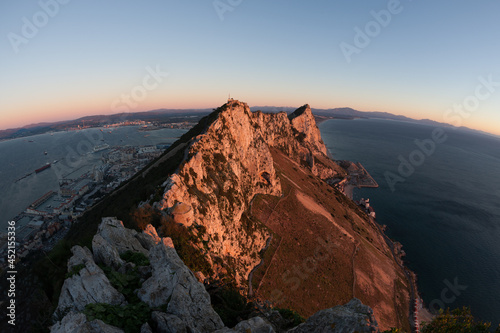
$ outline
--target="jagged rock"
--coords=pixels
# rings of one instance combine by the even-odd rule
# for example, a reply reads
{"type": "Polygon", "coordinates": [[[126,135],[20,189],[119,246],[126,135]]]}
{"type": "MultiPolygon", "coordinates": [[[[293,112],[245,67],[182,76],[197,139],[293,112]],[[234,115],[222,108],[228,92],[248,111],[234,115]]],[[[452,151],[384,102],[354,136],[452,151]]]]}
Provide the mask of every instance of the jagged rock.
{"type": "Polygon", "coordinates": [[[149,250],[162,240],[161,239],[158,235],[156,229],[150,224],[148,224],[142,233],[137,233],[136,237],[142,246],[147,250],[149,250]]]}
{"type": "Polygon", "coordinates": [[[363,305],[359,299],[353,298],[350,302],[344,305],[331,308],[319,311],[312,316],[304,323],[288,331],[288,333],[324,332],[325,333],[332,332],[330,333],[344,332],[348,333],[353,332],[357,332],[361,333],[366,332],[378,332],[378,325],[373,315],[373,311],[369,306],[363,305]]]}
{"type": "Polygon", "coordinates": [[[198,282],[193,274],[184,264],[177,254],[174,248],[167,246],[166,238],[164,241],[158,244],[150,250],[149,259],[153,270],[150,278],[144,282],[137,294],[140,299],[151,307],[156,307],[168,304],[166,312],[169,314],[173,314],[180,318],[192,332],[209,332],[224,327],[220,318],[210,305],[210,297],[203,285],[198,282]]]}
{"type": "Polygon", "coordinates": [[[123,223],[115,218],[110,217],[102,218],[102,221],[98,228],[98,233],[110,244],[115,247],[119,254],[122,254],[128,251],[140,252],[146,255],[148,254],[148,251],[144,248],[136,237],[137,233],[135,230],[127,229],[123,226],[123,223]]]}
{"type": "Polygon", "coordinates": [[[74,266],[82,264],[86,265],[87,263],[88,262],[95,265],[91,251],[86,247],[74,246],[71,250],[71,251],[73,255],[68,261],[67,266],[68,271],[70,271],[74,266]]]}
{"type": "Polygon", "coordinates": [[[100,320],[94,320],[88,323],[86,316],[81,313],[70,312],[60,321],[51,327],[51,333],[116,333],[123,333],[124,331],[120,329],[113,326],[107,324],[100,320]]]}
{"type": "Polygon", "coordinates": [[[175,248],[175,247],[171,238],[169,237],[165,237],[161,239],[161,242],[168,248],[176,249],[175,248]]]}
{"type": "Polygon", "coordinates": [[[145,278],[150,276],[152,271],[151,266],[138,266],[137,269],[138,272],[141,277],[145,279],[145,278]]]}
{"type": "Polygon", "coordinates": [[[153,332],[149,324],[148,323],[144,323],[141,327],[141,329],[140,333],[153,333],[153,332]]]}
{"type": "Polygon", "coordinates": [[[152,313],[152,317],[153,321],[157,324],[157,333],[187,333],[188,329],[186,325],[180,318],[175,315],[156,311],[152,313]]]}
{"type": "Polygon", "coordinates": [[[125,264],[120,267],[117,271],[122,274],[126,274],[135,268],[136,266],[135,264],[130,262],[126,262],[125,264]]]}
{"type": "Polygon", "coordinates": [[[327,150],[321,138],[321,134],[316,124],[314,117],[308,104],[306,104],[291,114],[290,114],[289,118],[293,128],[303,135],[303,141],[309,145],[314,147],[311,152],[318,151],[326,155],[327,154],[327,150]]]}
{"type": "Polygon", "coordinates": [[[88,248],[83,248],[79,246],[74,246],[72,250],[73,255],[68,262],[68,270],[70,273],[74,267],[78,265],[85,265],[81,269],[72,276],[64,281],[57,309],[56,314],[64,313],[71,310],[78,311],[83,311],[86,304],[97,303],[105,303],[117,305],[126,303],[125,297],[114,288],[113,288],[108,279],[102,270],[94,261],[91,253],[88,248]]]}
{"type": "Polygon", "coordinates": [[[204,283],[204,282],[206,278],[202,272],[198,271],[194,273],[195,276],[200,283],[204,283]]]}
{"type": "Polygon", "coordinates": [[[274,327],[266,320],[261,317],[254,317],[247,320],[242,321],[233,328],[232,329],[228,328],[224,328],[216,331],[213,333],[245,333],[249,332],[254,333],[275,333],[274,327]]]}
{"type": "Polygon", "coordinates": [[[99,234],[97,234],[93,237],[92,244],[92,248],[94,256],[95,263],[101,263],[109,267],[112,267],[117,270],[125,263],[121,258],[116,248],[113,246],[99,234]]]}

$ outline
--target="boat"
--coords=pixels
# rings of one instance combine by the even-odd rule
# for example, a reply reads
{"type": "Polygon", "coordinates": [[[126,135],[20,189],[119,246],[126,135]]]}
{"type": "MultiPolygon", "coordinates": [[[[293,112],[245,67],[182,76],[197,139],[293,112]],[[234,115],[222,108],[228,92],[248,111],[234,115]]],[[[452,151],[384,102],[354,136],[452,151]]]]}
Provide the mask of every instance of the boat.
{"type": "Polygon", "coordinates": [[[15,183],[16,183],[30,176],[32,173],[29,173],[21,177],[16,180],[15,179],[15,183]]]}
{"type": "Polygon", "coordinates": [[[52,164],[48,163],[46,165],[35,170],[35,173],[39,173],[51,167],[51,165],[52,164]]]}
{"type": "Polygon", "coordinates": [[[95,146],[93,151],[94,153],[97,152],[107,149],[110,147],[109,144],[108,144],[105,143],[101,145],[95,146]]]}
{"type": "Polygon", "coordinates": [[[47,155],[49,153],[46,151],[44,151],[44,155],[47,155]]]}

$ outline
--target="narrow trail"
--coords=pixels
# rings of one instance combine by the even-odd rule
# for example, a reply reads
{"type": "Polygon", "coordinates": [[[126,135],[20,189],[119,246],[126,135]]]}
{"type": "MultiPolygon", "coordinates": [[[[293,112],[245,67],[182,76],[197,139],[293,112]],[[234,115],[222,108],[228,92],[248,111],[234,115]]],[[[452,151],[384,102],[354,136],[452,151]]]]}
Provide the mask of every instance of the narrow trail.
{"type": "Polygon", "coordinates": [[[359,243],[355,243],[355,247],[352,256],[352,273],[353,277],[352,292],[352,298],[355,298],[355,292],[356,278],[355,263],[355,259],[357,252],[359,249],[359,243]]]}
{"type": "MultiPolygon", "coordinates": [[[[259,264],[254,267],[249,274],[248,279],[249,286],[248,295],[249,297],[253,297],[253,290],[252,281],[254,272],[266,262],[264,261],[266,260],[262,259],[259,264]]],[[[266,241],[266,245],[262,251],[264,252],[267,250],[271,243],[273,238],[272,234],[266,241]]]]}
{"type": "MultiPolygon", "coordinates": [[[[254,296],[253,288],[252,284],[253,274],[257,269],[265,263],[264,257],[259,264],[253,268],[249,275],[248,280],[249,287],[248,294],[250,297],[254,296]]],[[[265,226],[281,202],[289,197],[292,191],[291,187],[287,195],[283,195],[274,206],[266,219],[264,223],[265,226]]],[[[262,283],[271,265],[269,265],[266,270],[259,284],[255,293],[258,293],[262,283]]],[[[273,237],[272,236],[265,242],[267,242],[264,252],[268,248],[271,242],[273,237]]],[[[281,244],[281,240],[277,247],[274,253],[272,258],[270,259],[271,263],[274,258],[274,254],[278,252],[281,244]]],[[[251,200],[250,207],[250,213],[251,213],[253,201],[255,197],[251,200]]]]}

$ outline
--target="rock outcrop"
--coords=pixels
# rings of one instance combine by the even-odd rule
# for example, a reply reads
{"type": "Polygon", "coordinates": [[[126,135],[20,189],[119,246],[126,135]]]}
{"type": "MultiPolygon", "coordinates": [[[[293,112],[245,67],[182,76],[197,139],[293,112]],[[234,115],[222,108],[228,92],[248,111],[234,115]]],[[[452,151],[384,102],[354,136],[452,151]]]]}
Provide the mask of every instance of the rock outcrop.
{"type": "MultiPolygon", "coordinates": [[[[177,254],[170,239],[158,237],[152,226],[148,226],[145,235],[149,249],[148,253],[152,274],[135,292],[140,299],[150,307],[151,311],[149,320],[154,329],[146,322],[138,324],[138,331],[145,332],[176,333],[180,332],[205,333],[209,332],[224,333],[244,333],[248,332],[261,333],[270,333],[277,332],[276,327],[263,315],[241,321],[233,328],[224,327],[222,321],[211,305],[210,297],[204,287],[184,264],[177,254]]],[[[74,275],[65,281],[57,313],[66,315],[51,327],[51,333],[73,332],[78,333],[91,333],[95,332],[110,333],[124,332],[123,328],[112,326],[98,319],[93,319],[84,314],[85,305],[95,303],[104,303],[119,306],[125,306],[125,297],[112,287],[103,270],[95,264],[93,255],[89,249],[76,246],[72,249],[73,254],[68,263],[68,272],[79,265],[85,265],[74,275]]],[[[373,332],[377,326],[370,308],[361,304],[360,300],[354,299],[346,305],[320,311],[304,323],[288,332],[355,332],[373,332]]],[[[105,229],[112,225],[117,227],[109,244],[110,252],[118,251],[115,246],[129,249],[137,246],[136,241],[139,234],[123,227],[120,221],[110,218],[104,218],[95,237],[98,239],[110,231],[105,229]]],[[[108,268],[113,269],[116,262],[111,261],[108,268]]],[[[142,250],[136,248],[136,253],[142,253],[142,250]]]]}
{"type": "Polygon", "coordinates": [[[352,299],[348,304],[327,309],[318,312],[312,316],[304,323],[289,331],[289,333],[298,333],[321,332],[329,333],[342,332],[357,332],[361,333],[378,332],[378,326],[371,308],[362,304],[360,300],[356,299],[352,299]]]}
{"type": "Polygon", "coordinates": [[[265,319],[261,317],[254,317],[247,320],[242,321],[233,328],[232,329],[228,328],[221,329],[216,331],[215,333],[245,333],[249,332],[256,333],[274,333],[276,332],[273,326],[270,322],[265,319]]]}
{"type": "Polygon", "coordinates": [[[55,324],[51,329],[51,333],[115,333],[123,333],[124,331],[120,329],[110,325],[106,324],[100,320],[94,320],[89,322],[84,314],[80,313],[71,312],[65,316],[63,320],[55,324]]]}
{"type": "Polygon", "coordinates": [[[324,178],[333,177],[339,172],[338,166],[326,157],[327,149],[323,143],[309,106],[305,105],[289,116],[283,112],[276,114],[252,113],[247,104],[231,100],[219,109],[217,117],[204,133],[193,139],[186,152],[186,157],[176,173],[171,176],[165,184],[163,199],[155,205],[161,211],[172,216],[175,222],[180,223],[188,227],[194,224],[204,226],[210,238],[208,245],[209,260],[218,258],[233,272],[237,284],[244,285],[250,272],[259,262],[258,254],[266,244],[266,240],[270,235],[268,231],[247,220],[245,213],[250,206],[251,201],[256,194],[282,195],[281,183],[274,167],[270,148],[275,147],[283,150],[298,163],[309,165],[312,170],[324,178]]]}
{"type": "Polygon", "coordinates": [[[130,229],[126,229],[121,221],[117,220],[118,219],[108,217],[103,219],[102,223],[99,225],[97,234],[107,241],[110,246],[114,247],[119,254],[122,254],[128,251],[139,252],[147,255],[148,251],[142,246],[138,238],[139,234],[135,231],[130,229]]]}
{"type": "Polygon", "coordinates": [[[57,309],[55,314],[62,314],[71,311],[83,311],[87,304],[96,303],[104,303],[116,305],[125,304],[125,297],[116,290],[110,283],[103,271],[94,261],[92,254],[88,248],[83,248],[79,246],[74,246],[72,250],[73,255],[68,262],[68,272],[72,272],[75,274],[64,281],[57,309]]]}
{"type": "Polygon", "coordinates": [[[124,307],[127,303],[125,296],[113,287],[105,273],[93,260],[97,260],[117,274],[123,274],[120,283],[128,281],[127,274],[135,268],[139,274],[143,271],[152,273],[135,292],[141,301],[148,305],[151,309],[164,308],[165,312],[154,311],[152,317],[162,332],[212,332],[224,326],[220,318],[210,305],[210,295],[177,255],[170,238],[159,238],[154,228],[150,224],[142,234],[124,227],[122,222],[112,218],[103,218],[93,241],[93,255],[88,248],[76,246],[72,249],[73,254],[68,263],[68,272],[74,272],[74,275],[65,280],[55,317],[65,316],[52,327],[52,332],[71,332],[73,327],[79,327],[79,332],[121,332],[121,330],[94,320],[89,322],[82,313],[88,304],[102,303],[124,307]],[[126,262],[117,253],[131,251],[135,253],[148,255],[150,266],[142,270],[134,264],[126,262]],[[111,256],[106,258],[106,253],[111,256]]]}
{"type": "Polygon", "coordinates": [[[152,308],[166,305],[166,312],[170,317],[174,316],[180,321],[184,323],[194,332],[208,332],[224,326],[220,318],[210,305],[210,297],[201,283],[199,283],[195,276],[184,264],[177,254],[174,248],[170,246],[170,242],[159,242],[150,252],[149,257],[152,268],[152,276],[142,284],[142,288],[138,290],[137,294],[140,299],[152,308]]]}
{"type": "MultiPolygon", "coordinates": [[[[383,329],[399,322],[407,306],[405,285],[401,283],[391,252],[375,225],[351,202],[320,179],[341,178],[346,174],[327,155],[327,151],[309,106],[305,105],[289,115],[283,112],[274,114],[252,113],[245,103],[231,100],[218,109],[180,142],[173,164],[166,166],[169,171],[155,170],[161,177],[155,184],[157,191],[143,204],[142,227],[147,223],[161,223],[160,233],[150,224],[141,232],[128,229],[115,218],[103,218],[92,243],[92,251],[78,246],[73,248],[73,256],[68,263],[69,276],[64,283],[56,317],[61,320],[52,327],[53,333],[79,326],[88,331],[119,332],[120,328],[113,327],[100,321],[102,313],[88,313],[97,305],[100,312],[111,310],[125,318],[132,310],[139,323],[134,327],[143,332],[283,332],[290,322],[273,310],[279,321],[263,312],[227,328],[211,304],[210,297],[202,283],[214,279],[230,279],[242,290],[246,290],[250,271],[262,269],[255,288],[259,297],[295,310],[310,319],[288,332],[372,332],[378,329],[371,308],[354,299],[345,305],[317,311],[333,305],[347,303],[354,295],[374,308],[383,329]],[[180,257],[197,272],[193,274],[180,257]],[[111,307],[102,307],[98,303],[105,303],[111,307]]],[[[113,325],[123,327],[118,319],[113,325]]],[[[225,310],[216,304],[217,311],[225,310]]]]}

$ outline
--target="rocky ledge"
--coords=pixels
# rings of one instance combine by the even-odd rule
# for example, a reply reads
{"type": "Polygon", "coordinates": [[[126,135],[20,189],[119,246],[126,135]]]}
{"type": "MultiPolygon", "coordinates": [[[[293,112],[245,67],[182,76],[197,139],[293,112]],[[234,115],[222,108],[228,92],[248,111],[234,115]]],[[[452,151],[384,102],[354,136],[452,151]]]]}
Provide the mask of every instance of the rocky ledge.
{"type": "MultiPolygon", "coordinates": [[[[51,328],[51,333],[116,332],[220,332],[280,332],[273,323],[272,316],[280,315],[275,310],[240,322],[233,328],[224,327],[222,320],[211,305],[210,297],[205,288],[179,257],[170,238],[158,238],[155,228],[150,225],[141,233],[125,228],[122,223],[114,218],[103,218],[92,243],[92,251],[85,247],[76,246],[72,248],[73,255],[68,262],[68,274],[63,286],[57,310],[54,314],[55,323],[51,328]]],[[[377,324],[373,316],[373,311],[358,300],[353,298],[348,304],[320,311],[311,317],[304,323],[287,332],[377,332],[377,324]]]]}

